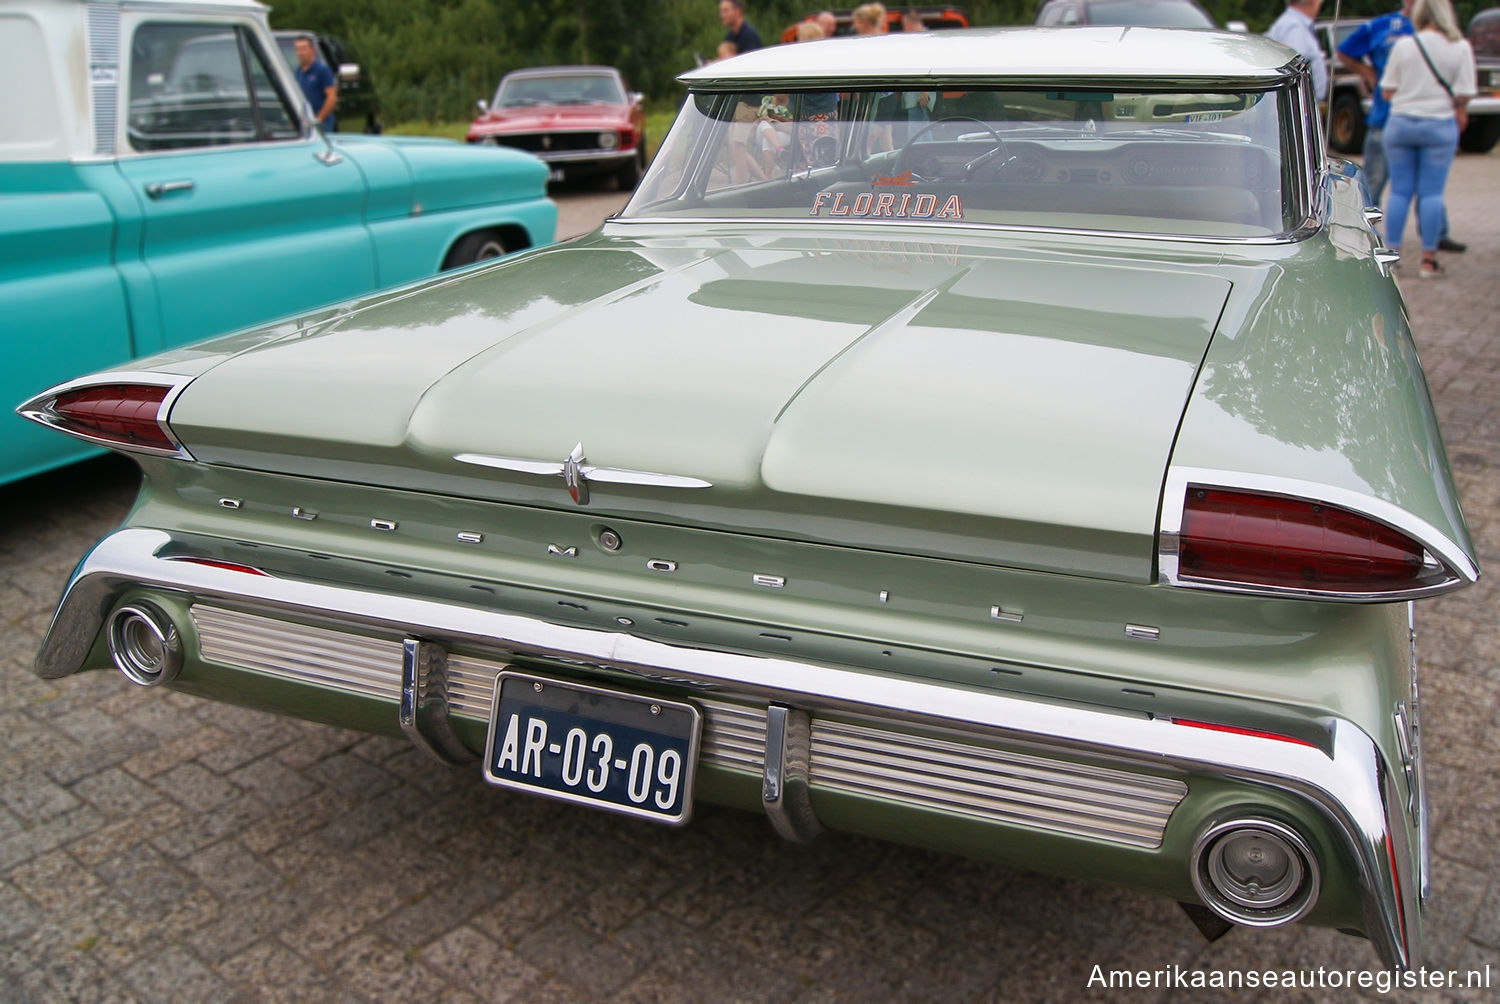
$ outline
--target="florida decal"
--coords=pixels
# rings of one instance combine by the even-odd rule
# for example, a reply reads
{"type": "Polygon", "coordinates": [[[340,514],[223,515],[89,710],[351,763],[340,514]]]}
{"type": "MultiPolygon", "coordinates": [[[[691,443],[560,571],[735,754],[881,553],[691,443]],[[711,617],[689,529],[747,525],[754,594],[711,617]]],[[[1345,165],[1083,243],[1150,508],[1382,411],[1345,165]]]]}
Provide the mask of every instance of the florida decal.
{"type": "Polygon", "coordinates": [[[875,218],[941,220],[961,220],[963,216],[961,201],[959,195],[949,195],[940,204],[938,196],[928,193],[919,194],[886,192],[862,192],[850,198],[843,192],[836,193],[820,192],[816,195],[809,215],[846,218],[875,218]]]}

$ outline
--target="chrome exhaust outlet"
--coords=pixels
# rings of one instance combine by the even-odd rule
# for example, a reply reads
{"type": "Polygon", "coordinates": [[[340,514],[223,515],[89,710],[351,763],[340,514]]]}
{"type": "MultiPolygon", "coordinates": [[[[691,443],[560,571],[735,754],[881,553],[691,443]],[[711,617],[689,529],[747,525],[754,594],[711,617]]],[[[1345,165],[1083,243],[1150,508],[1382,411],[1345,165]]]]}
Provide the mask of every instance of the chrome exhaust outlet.
{"type": "Polygon", "coordinates": [[[143,603],[121,605],[111,614],[106,626],[108,647],[114,664],[128,680],[142,686],[153,686],[169,682],[176,677],[182,666],[182,648],[177,630],[170,619],[154,605],[143,603]]]}
{"type": "Polygon", "coordinates": [[[1292,923],[1306,914],[1316,901],[1321,877],[1317,861],[1305,840],[1291,827],[1264,819],[1246,818],[1214,824],[1200,835],[1194,847],[1192,879],[1194,887],[1206,906],[1228,921],[1245,926],[1267,928],[1292,923]]]}

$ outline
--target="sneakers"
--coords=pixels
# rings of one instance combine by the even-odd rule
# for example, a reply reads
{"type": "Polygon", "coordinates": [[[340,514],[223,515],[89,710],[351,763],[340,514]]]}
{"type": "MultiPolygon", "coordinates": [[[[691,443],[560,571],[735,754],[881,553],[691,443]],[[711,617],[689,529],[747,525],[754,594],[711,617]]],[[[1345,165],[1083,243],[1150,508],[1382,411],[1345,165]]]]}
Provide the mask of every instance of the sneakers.
{"type": "Polygon", "coordinates": [[[1439,240],[1438,249],[1445,252],[1456,253],[1461,253],[1465,252],[1467,248],[1467,244],[1453,239],[1448,236],[1444,236],[1439,240]]]}
{"type": "Polygon", "coordinates": [[[1444,274],[1444,270],[1438,261],[1434,258],[1424,258],[1419,266],[1418,277],[1422,279],[1435,278],[1440,277],[1444,274]]]}

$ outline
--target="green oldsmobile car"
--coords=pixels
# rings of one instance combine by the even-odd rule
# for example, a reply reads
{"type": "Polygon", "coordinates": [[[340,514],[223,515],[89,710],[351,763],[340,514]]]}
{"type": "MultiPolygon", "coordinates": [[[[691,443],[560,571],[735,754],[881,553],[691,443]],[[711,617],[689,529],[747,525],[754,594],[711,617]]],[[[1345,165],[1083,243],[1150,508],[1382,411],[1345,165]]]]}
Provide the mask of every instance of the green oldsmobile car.
{"type": "Polygon", "coordinates": [[[1429,878],[1411,604],[1479,576],[1406,316],[1355,168],[1325,159],[1306,63],[1268,40],[1216,32],[1082,27],[835,39],[758,51],[686,74],[690,99],[627,208],[591,236],[109,370],[47,390],[21,409],[36,422],[137,457],[146,477],[138,505],[76,568],[36,662],[43,678],[114,665],[133,681],[399,737],[446,761],[470,761],[500,788],[676,824],[704,801],[760,812],[789,840],[836,829],[1141,888],[1181,901],[1205,928],[1312,923],[1365,934],[1388,966],[1418,965],[1429,878]]]}
{"type": "Polygon", "coordinates": [[[0,484],[66,464],[98,450],[30,427],[8,411],[43,386],[123,361],[428,276],[447,268],[553,241],[557,208],[545,197],[546,166],[524,154],[417,137],[323,136],[266,25],[266,7],[251,0],[133,0],[103,3],[78,0],[16,0],[0,13],[0,157],[0,342],[7,368],[0,378],[0,484]]]}

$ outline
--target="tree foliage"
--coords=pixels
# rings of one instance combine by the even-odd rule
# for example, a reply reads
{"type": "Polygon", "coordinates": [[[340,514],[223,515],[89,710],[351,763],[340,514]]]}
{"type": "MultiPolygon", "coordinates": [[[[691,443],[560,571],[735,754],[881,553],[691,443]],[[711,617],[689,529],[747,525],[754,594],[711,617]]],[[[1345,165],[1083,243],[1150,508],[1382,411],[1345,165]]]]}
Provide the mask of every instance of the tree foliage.
{"type": "MultiPolygon", "coordinates": [[[[353,44],[378,90],[386,121],[455,121],[471,116],[475,99],[491,96],[501,76],[514,68],[551,64],[594,63],[618,66],[631,86],[660,101],[673,101],[682,93],[674,77],[693,66],[695,53],[710,57],[723,34],[713,0],[492,0],[277,0],[271,15],[275,27],[312,30],[340,36],[353,44]]],[[[803,0],[746,0],[747,16],[768,43],[777,39],[783,28],[820,6],[803,0]]],[[[1284,7],[1284,0],[1201,0],[1217,21],[1244,20],[1253,31],[1264,31],[1284,7]]],[[[1031,23],[1038,0],[971,0],[962,4],[975,26],[1031,23]]],[[[1396,0],[1340,0],[1341,18],[1366,18],[1396,7],[1396,0]]],[[[1472,0],[1456,5],[1463,20],[1485,4],[1472,0]]],[[[1321,16],[1332,17],[1335,0],[1325,0],[1321,16]]]]}

